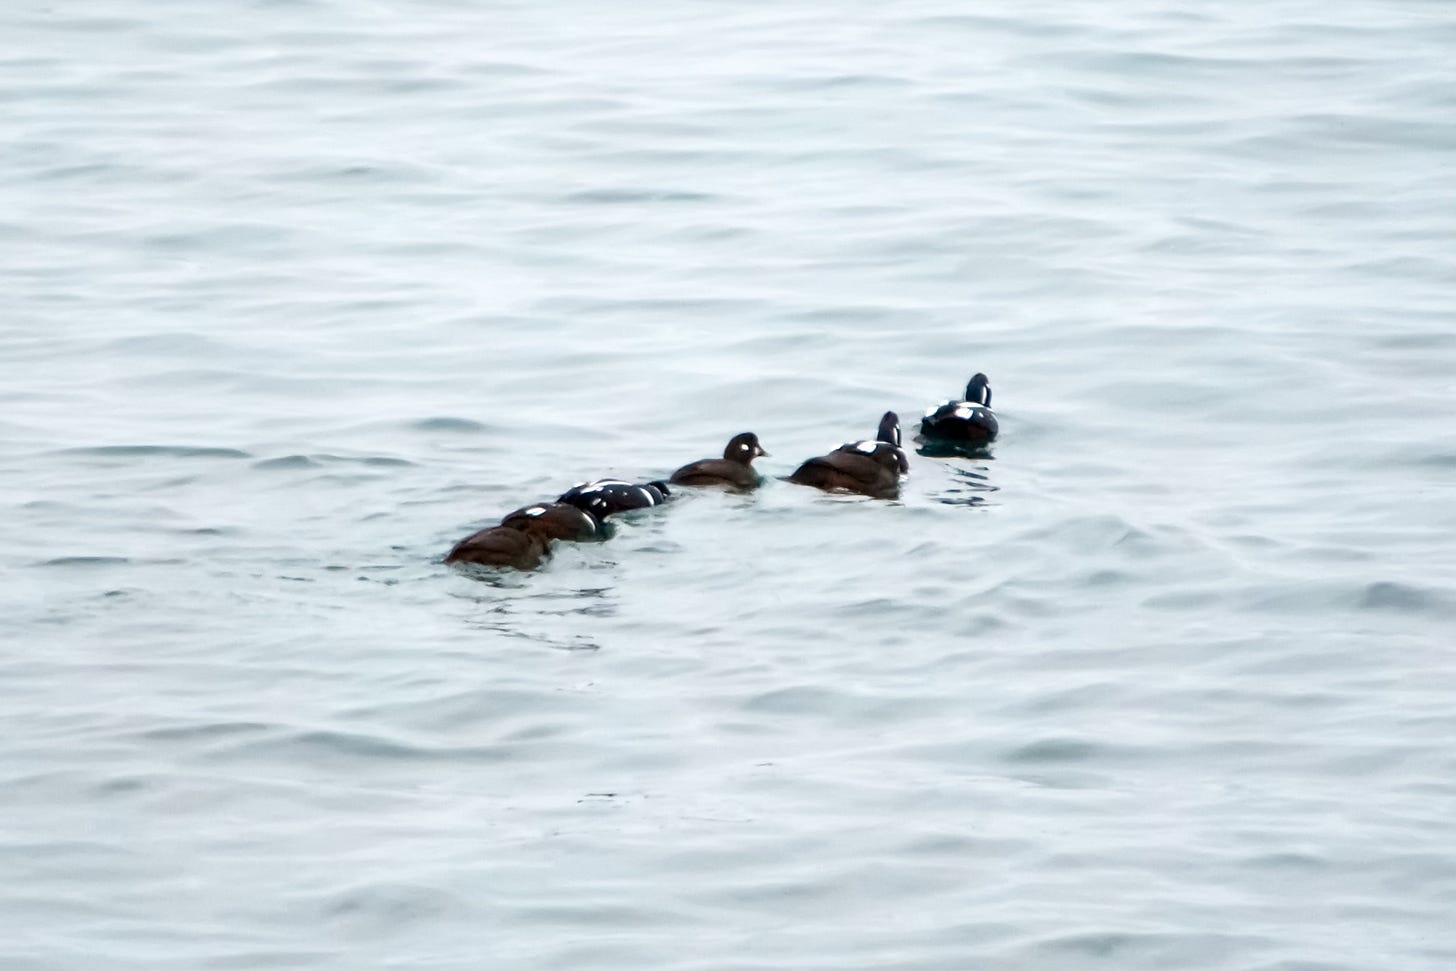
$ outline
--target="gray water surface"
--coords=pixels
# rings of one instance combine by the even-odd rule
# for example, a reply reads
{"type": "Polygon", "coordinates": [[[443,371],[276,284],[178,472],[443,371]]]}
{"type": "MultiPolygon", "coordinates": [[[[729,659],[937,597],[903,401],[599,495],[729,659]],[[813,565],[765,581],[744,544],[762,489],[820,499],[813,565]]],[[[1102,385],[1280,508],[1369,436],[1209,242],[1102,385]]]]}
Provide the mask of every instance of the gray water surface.
{"type": "Polygon", "coordinates": [[[895,4],[243,3],[230,6],[114,1],[5,6],[0,33],[0,968],[18,969],[670,969],[688,971],[1022,968],[1448,971],[1456,960],[1456,251],[1456,7],[1438,2],[895,4]],[[702,492],[622,523],[609,543],[561,546],[543,571],[472,579],[438,562],[454,539],[595,475],[657,477],[748,429],[762,436],[768,485],[749,497],[702,492]],[[991,374],[1003,435],[988,457],[913,460],[899,502],[823,496],[776,480],[803,459],[958,393],[976,369],[991,374]]]}

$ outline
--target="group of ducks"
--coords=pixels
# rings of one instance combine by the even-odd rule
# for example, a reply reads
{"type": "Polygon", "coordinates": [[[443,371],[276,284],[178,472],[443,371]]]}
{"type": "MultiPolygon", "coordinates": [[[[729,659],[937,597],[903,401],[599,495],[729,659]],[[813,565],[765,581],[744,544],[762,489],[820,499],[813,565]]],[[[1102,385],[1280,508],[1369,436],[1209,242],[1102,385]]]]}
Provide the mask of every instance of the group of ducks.
{"type": "MultiPolygon", "coordinates": [[[[674,471],[667,479],[634,484],[620,479],[600,479],[575,485],[552,502],[527,506],[509,513],[496,525],[480,530],[457,543],[445,557],[445,563],[469,563],[529,570],[536,568],[549,553],[551,541],[581,541],[602,538],[607,517],[662,504],[672,495],[670,485],[750,490],[762,482],[751,463],[766,454],[754,433],[735,434],[720,457],[697,460],[674,471]]],[[[785,480],[827,491],[842,491],[878,498],[894,498],[910,464],[901,444],[900,418],[892,411],[884,413],[874,439],[845,443],[829,453],[806,460],[785,480]]],[[[999,429],[991,404],[991,390],[986,375],[978,372],[969,382],[963,399],[947,401],[926,411],[919,425],[923,441],[951,451],[980,449],[995,439],[999,429]]]]}

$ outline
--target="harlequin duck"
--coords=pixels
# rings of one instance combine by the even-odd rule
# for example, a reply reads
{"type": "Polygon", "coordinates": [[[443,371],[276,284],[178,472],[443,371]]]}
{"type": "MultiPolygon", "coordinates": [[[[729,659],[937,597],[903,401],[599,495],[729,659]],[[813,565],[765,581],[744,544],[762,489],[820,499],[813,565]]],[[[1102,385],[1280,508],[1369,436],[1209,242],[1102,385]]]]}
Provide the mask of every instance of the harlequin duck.
{"type": "Polygon", "coordinates": [[[669,478],[671,483],[694,486],[713,486],[718,485],[741,489],[753,489],[759,484],[759,478],[751,464],[754,458],[769,455],[762,448],[755,433],[742,433],[733,437],[726,446],[721,459],[705,459],[694,462],[677,469],[669,478]]]}
{"type": "Polygon", "coordinates": [[[470,563],[495,566],[507,566],[522,570],[536,569],[547,554],[547,540],[534,532],[503,525],[497,525],[479,531],[458,542],[445,557],[445,563],[470,563]]]}
{"type": "Polygon", "coordinates": [[[636,484],[616,479],[601,479],[577,484],[560,496],[557,501],[583,511],[598,520],[617,513],[655,506],[667,501],[670,491],[665,483],[658,481],[636,484]]]}
{"type": "Polygon", "coordinates": [[[595,515],[571,505],[560,503],[538,503],[508,513],[498,525],[481,530],[459,541],[445,557],[445,563],[468,562],[500,566],[511,566],[522,570],[534,569],[549,552],[549,545],[552,540],[584,540],[594,538],[600,533],[601,524],[595,515]]]}
{"type": "Polygon", "coordinates": [[[997,420],[991,409],[991,391],[987,375],[978,372],[970,381],[966,389],[964,400],[946,402],[926,411],[920,426],[922,437],[966,448],[979,448],[988,444],[996,438],[999,429],[997,420]]]}
{"type": "Polygon", "coordinates": [[[789,481],[826,490],[843,490],[878,498],[892,498],[898,493],[899,477],[909,471],[908,457],[900,446],[901,436],[898,416],[893,412],[886,412],[879,425],[876,440],[847,443],[828,454],[807,460],[788,477],[789,481]]]}
{"type": "Polygon", "coordinates": [[[554,503],[541,503],[521,508],[502,518],[501,526],[533,533],[547,540],[578,540],[594,538],[599,533],[600,523],[598,518],[592,511],[559,501],[554,503]]]}

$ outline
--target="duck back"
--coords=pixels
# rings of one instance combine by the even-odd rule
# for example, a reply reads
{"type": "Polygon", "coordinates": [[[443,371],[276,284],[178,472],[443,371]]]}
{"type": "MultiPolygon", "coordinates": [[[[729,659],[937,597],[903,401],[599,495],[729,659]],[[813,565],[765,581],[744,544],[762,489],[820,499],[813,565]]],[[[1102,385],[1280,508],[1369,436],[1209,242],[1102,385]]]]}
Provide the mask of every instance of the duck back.
{"type": "Polygon", "coordinates": [[[445,557],[445,562],[450,564],[463,563],[511,567],[522,570],[531,570],[539,566],[547,554],[547,541],[537,534],[514,528],[498,525],[481,530],[458,542],[445,557]]]}

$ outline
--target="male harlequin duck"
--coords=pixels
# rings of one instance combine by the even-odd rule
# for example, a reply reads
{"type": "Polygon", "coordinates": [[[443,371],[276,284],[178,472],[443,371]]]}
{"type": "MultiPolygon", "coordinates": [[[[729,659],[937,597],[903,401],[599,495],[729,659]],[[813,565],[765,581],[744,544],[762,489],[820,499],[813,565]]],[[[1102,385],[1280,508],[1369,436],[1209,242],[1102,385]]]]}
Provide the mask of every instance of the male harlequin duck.
{"type": "Polygon", "coordinates": [[[843,490],[878,498],[892,498],[898,493],[899,477],[909,471],[908,457],[900,446],[901,436],[898,416],[893,412],[886,412],[879,425],[876,440],[847,443],[828,454],[807,460],[788,477],[789,481],[826,490],[843,490]]]}
{"type": "Polygon", "coordinates": [[[759,484],[759,478],[751,464],[754,458],[769,455],[762,448],[756,435],[752,433],[742,433],[733,437],[726,446],[721,459],[705,459],[694,462],[677,469],[669,478],[671,483],[694,486],[726,486],[739,489],[753,489],[759,484]]]}
{"type": "Polygon", "coordinates": [[[465,562],[529,570],[538,566],[549,552],[549,545],[552,540],[584,540],[596,537],[601,529],[599,520],[591,513],[568,504],[558,503],[539,503],[516,510],[506,515],[498,525],[478,531],[457,543],[445,557],[445,563],[465,562]]]}
{"type": "Polygon", "coordinates": [[[596,537],[600,528],[599,518],[590,511],[560,501],[553,503],[542,503],[524,507],[509,514],[503,518],[500,525],[536,534],[546,540],[582,540],[596,537]]]}
{"type": "Polygon", "coordinates": [[[967,385],[964,400],[946,402],[926,411],[920,427],[922,437],[967,448],[979,448],[988,444],[996,438],[999,429],[997,420],[991,409],[991,391],[987,375],[978,372],[967,385]]]}
{"type": "Polygon", "coordinates": [[[445,563],[470,563],[494,566],[507,566],[522,570],[531,570],[539,566],[547,554],[548,541],[537,533],[498,524],[475,533],[458,542],[445,557],[445,563]]]}
{"type": "Polygon", "coordinates": [[[659,481],[635,484],[616,479],[601,479],[590,482],[579,483],[561,495],[557,501],[581,510],[600,520],[617,513],[655,506],[667,501],[670,491],[666,483],[659,481]]]}

